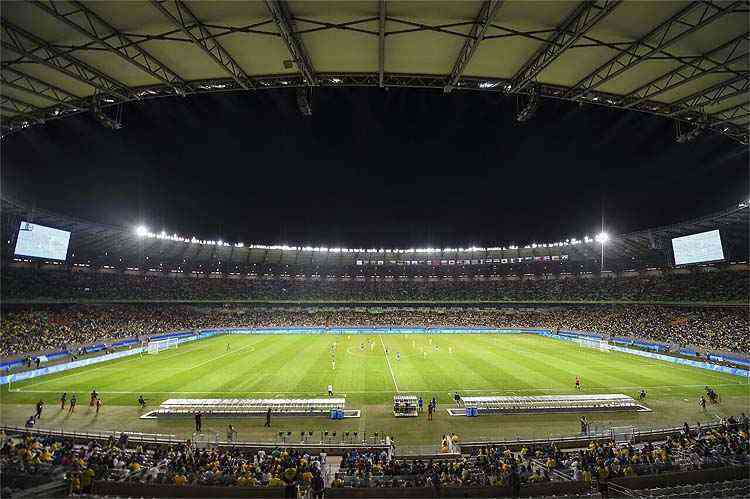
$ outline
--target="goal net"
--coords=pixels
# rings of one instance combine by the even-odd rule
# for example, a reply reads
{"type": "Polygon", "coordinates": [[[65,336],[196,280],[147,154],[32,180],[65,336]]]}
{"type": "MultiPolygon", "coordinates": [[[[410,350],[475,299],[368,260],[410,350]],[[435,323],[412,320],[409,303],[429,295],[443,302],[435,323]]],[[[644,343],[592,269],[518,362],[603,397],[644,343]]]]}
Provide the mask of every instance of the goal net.
{"type": "Polygon", "coordinates": [[[607,340],[580,338],[576,342],[580,345],[578,346],[584,347],[598,349],[602,351],[610,351],[610,346],[607,340]]]}
{"type": "Polygon", "coordinates": [[[177,348],[179,342],[179,338],[170,338],[162,340],[150,341],[147,346],[147,354],[157,354],[161,351],[171,348],[177,348]]]}

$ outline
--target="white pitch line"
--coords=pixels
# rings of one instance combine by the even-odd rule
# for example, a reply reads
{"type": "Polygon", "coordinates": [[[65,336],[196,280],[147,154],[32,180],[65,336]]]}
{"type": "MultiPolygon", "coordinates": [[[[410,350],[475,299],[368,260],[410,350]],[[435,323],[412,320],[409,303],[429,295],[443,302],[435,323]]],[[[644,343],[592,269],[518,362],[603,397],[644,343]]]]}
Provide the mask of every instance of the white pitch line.
{"type": "MultiPolygon", "coordinates": [[[[74,369],[82,369],[76,372],[58,377],[43,379],[37,382],[33,383],[27,386],[30,387],[37,386],[60,380],[61,379],[65,379],[83,374],[87,374],[96,371],[101,370],[107,367],[112,367],[104,365],[104,366],[97,367],[92,369],[83,369],[88,366],[82,366],[74,369]]],[[[42,377],[45,378],[47,375],[42,377]]]]}
{"type": "Polygon", "coordinates": [[[379,338],[381,343],[386,361],[393,381],[395,389],[397,393],[400,392],[397,383],[392,367],[390,362],[384,342],[381,335],[378,335],[379,338]]]}
{"type": "MultiPolygon", "coordinates": [[[[216,357],[195,365],[188,368],[179,368],[149,367],[149,371],[166,371],[170,372],[175,371],[183,371],[195,368],[204,365],[227,355],[243,351],[247,349],[251,353],[256,351],[255,345],[251,344],[235,350],[231,350],[224,353],[216,357]]],[[[111,366],[107,369],[116,370],[130,370],[131,368],[111,366]]],[[[170,360],[177,356],[175,355],[169,358],[170,360]]]]}
{"type": "MultiPolygon", "coordinates": [[[[141,357],[135,355],[118,358],[103,362],[105,365],[91,369],[84,369],[86,366],[75,368],[76,372],[58,377],[50,378],[46,375],[41,378],[47,378],[26,386],[28,388],[54,382],[83,374],[87,374],[95,371],[108,370],[106,371],[131,369],[133,368],[119,367],[109,365],[110,361],[121,360],[131,361],[141,359],[141,357]],[[76,371],[81,368],[81,371],[76,371]]],[[[254,345],[251,344],[234,351],[231,351],[185,369],[172,369],[178,372],[186,372],[216,360],[232,353],[240,352],[247,348],[252,347],[251,352],[255,350],[254,345]]],[[[196,349],[183,349],[176,354],[167,358],[171,359],[181,354],[198,351],[196,349]]],[[[40,393],[48,393],[45,390],[40,393]]],[[[31,390],[23,390],[25,391],[32,392],[31,390]]],[[[21,391],[20,387],[17,391],[21,391]]],[[[154,369],[159,371],[159,368],[154,369]]]]}
{"type": "MultiPolygon", "coordinates": [[[[131,369],[129,368],[118,368],[110,364],[115,361],[122,360],[127,362],[141,360],[143,359],[143,352],[140,354],[135,354],[128,356],[124,356],[117,359],[112,359],[104,362],[104,365],[90,369],[84,369],[86,366],[74,368],[76,372],[57,377],[53,377],[49,374],[40,376],[42,379],[36,382],[27,385],[27,387],[39,386],[51,382],[55,382],[61,379],[77,376],[84,373],[88,374],[94,371],[118,369],[131,369]]],[[[196,344],[194,342],[193,344],[178,350],[176,353],[172,352],[167,357],[171,359],[180,355],[198,350],[190,347],[196,344]]]]}
{"type": "MultiPolygon", "coordinates": [[[[55,382],[59,380],[77,376],[83,374],[87,374],[95,371],[120,369],[121,370],[132,369],[132,367],[118,367],[110,365],[112,362],[121,360],[127,362],[140,360],[143,359],[142,355],[134,354],[129,356],[125,356],[115,359],[104,361],[102,366],[86,369],[88,366],[82,366],[74,368],[75,372],[56,377],[50,377],[53,373],[40,376],[41,380],[27,385],[27,387],[39,386],[51,382],[55,382]]],[[[184,348],[175,354],[168,357],[170,359],[174,358],[181,354],[188,353],[194,351],[193,349],[187,350],[184,348]]]]}
{"type": "Polygon", "coordinates": [[[232,354],[238,353],[248,348],[252,347],[254,348],[252,344],[240,348],[236,350],[231,350],[225,353],[212,358],[200,363],[196,364],[185,369],[181,372],[187,372],[194,369],[201,367],[215,361],[232,354]]]}

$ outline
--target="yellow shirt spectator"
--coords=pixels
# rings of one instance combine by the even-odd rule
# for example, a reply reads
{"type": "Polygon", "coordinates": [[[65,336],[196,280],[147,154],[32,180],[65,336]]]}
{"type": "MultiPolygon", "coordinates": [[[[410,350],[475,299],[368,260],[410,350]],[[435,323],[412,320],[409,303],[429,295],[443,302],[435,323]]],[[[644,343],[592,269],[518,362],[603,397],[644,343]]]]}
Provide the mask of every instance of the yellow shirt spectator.
{"type": "Polygon", "coordinates": [[[81,485],[86,488],[91,484],[95,475],[95,472],[90,468],[88,468],[82,473],[81,478],[81,485]]]}
{"type": "Polygon", "coordinates": [[[274,476],[269,482],[269,487],[281,487],[283,484],[279,477],[278,476],[274,476]]]}

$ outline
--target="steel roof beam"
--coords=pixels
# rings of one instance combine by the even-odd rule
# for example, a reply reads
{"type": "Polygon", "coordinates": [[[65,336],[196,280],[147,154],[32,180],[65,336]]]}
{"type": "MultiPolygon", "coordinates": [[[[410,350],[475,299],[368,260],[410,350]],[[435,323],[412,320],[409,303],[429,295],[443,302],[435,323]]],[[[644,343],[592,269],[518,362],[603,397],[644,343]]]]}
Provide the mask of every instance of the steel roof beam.
{"type": "Polygon", "coordinates": [[[79,1],[72,1],[72,9],[62,10],[62,3],[49,1],[36,1],[31,3],[54,18],[70,27],[125,61],[158,80],[171,85],[183,87],[185,83],[183,79],[168,67],[107,22],[79,1]],[[110,38],[117,38],[119,45],[109,42],[110,38]]]}
{"type": "Polygon", "coordinates": [[[13,68],[2,68],[0,71],[0,82],[5,86],[24,92],[31,94],[39,98],[44,99],[55,104],[71,107],[76,107],[68,102],[81,98],[65,90],[26,74],[13,68]]]}
{"type": "Polygon", "coordinates": [[[454,64],[444,89],[444,93],[450,93],[453,88],[457,85],[466,67],[467,67],[484,37],[488,28],[494,20],[496,14],[504,0],[485,0],[482,5],[475,21],[472,26],[468,37],[465,41],[454,64]]]}
{"type": "Polygon", "coordinates": [[[513,37],[518,36],[534,40],[545,44],[548,40],[536,35],[544,35],[554,33],[556,29],[542,29],[526,31],[517,30],[509,27],[492,23],[491,27],[503,32],[502,34],[488,35],[484,36],[484,40],[513,37]]]}
{"type": "MultiPolygon", "coordinates": [[[[255,34],[272,36],[276,37],[281,36],[277,33],[253,29],[268,24],[273,23],[273,19],[269,19],[244,26],[229,26],[204,23],[204,27],[218,32],[211,33],[209,38],[216,39],[229,35],[237,33],[255,34]]],[[[119,48],[127,48],[131,45],[136,44],[140,44],[149,41],[169,41],[189,43],[194,43],[191,38],[183,38],[170,35],[172,35],[183,32],[181,28],[176,28],[165,32],[157,34],[149,34],[129,32],[123,34],[132,40],[128,44],[124,44],[119,48]]],[[[78,47],[72,47],[76,49],[84,49],[89,47],[93,44],[90,42],[78,47]]]]}
{"type": "Polygon", "coordinates": [[[673,110],[668,116],[676,116],[684,114],[691,111],[698,111],[704,107],[711,106],[740,95],[747,94],[750,89],[750,72],[745,72],[744,74],[719,83],[678,100],[670,104],[673,110]]]}
{"type": "Polygon", "coordinates": [[[34,122],[33,124],[42,124],[48,121],[74,115],[87,111],[90,106],[90,99],[80,99],[76,102],[65,103],[66,110],[61,110],[57,107],[53,106],[48,108],[39,109],[22,116],[14,116],[10,122],[3,123],[4,125],[13,128],[17,126],[25,126],[29,124],[23,122],[30,120],[34,122]]]}
{"type": "Polygon", "coordinates": [[[317,80],[314,68],[303,41],[299,35],[295,32],[294,22],[290,13],[288,5],[285,1],[273,0],[265,0],[266,5],[275,22],[292,58],[305,79],[307,85],[312,86],[317,85],[317,80]]]}
{"type": "MultiPolygon", "coordinates": [[[[381,78],[377,71],[372,73],[318,73],[319,85],[329,87],[379,87],[381,78]]],[[[398,87],[444,89],[447,76],[435,75],[420,75],[383,73],[383,83],[384,87],[398,87]]],[[[90,103],[91,98],[82,98],[68,101],[68,109],[62,109],[58,106],[52,106],[30,114],[35,123],[51,120],[73,115],[86,110],[90,103]]],[[[218,93],[241,89],[231,78],[224,77],[214,79],[189,81],[187,94],[218,93]]],[[[298,88],[307,86],[300,74],[258,76],[254,78],[260,89],[283,88],[298,88]]],[[[455,89],[462,91],[503,92],[508,80],[494,78],[464,77],[461,86],[455,89]]],[[[162,84],[130,88],[131,100],[138,98],[143,100],[174,95],[172,86],[162,84]]],[[[697,117],[687,114],[687,110],[679,115],[671,116],[675,108],[666,103],[650,108],[641,106],[633,110],[665,117],[673,117],[681,121],[694,122],[697,117]]],[[[570,100],[566,87],[540,84],[539,89],[540,97],[562,100],[570,100]]],[[[616,108],[622,108],[619,102],[619,96],[597,92],[585,102],[595,105],[616,108]]],[[[27,119],[23,119],[19,116],[6,119],[3,125],[10,126],[28,126],[27,119]]],[[[732,88],[738,87],[730,92],[725,91],[715,103],[742,93],[742,86],[737,87],[737,82],[733,82],[732,88]]],[[[736,126],[732,125],[727,133],[720,126],[716,131],[736,139],[738,134],[736,126]]],[[[721,89],[715,88],[713,94],[721,93],[721,89]]],[[[116,103],[105,103],[103,107],[116,105],[116,103]]],[[[17,71],[4,67],[3,71],[17,71]]]]}
{"type": "Polygon", "coordinates": [[[393,31],[385,33],[388,35],[392,35],[415,32],[422,31],[431,31],[450,35],[462,38],[469,38],[469,35],[465,33],[450,30],[445,28],[459,27],[473,25],[474,21],[452,23],[439,25],[429,25],[392,17],[386,17],[386,21],[410,26],[412,28],[393,31]]]}
{"type": "Polygon", "coordinates": [[[622,106],[628,108],[638,105],[656,96],[679,87],[686,83],[690,82],[709,74],[728,69],[730,65],[739,62],[746,61],[748,56],[748,43],[750,39],[750,33],[746,32],[739,36],[701,56],[696,60],[672,70],[636,89],[623,97],[627,103],[622,106]],[[714,56],[726,51],[721,61],[712,60],[714,56]]]}
{"type": "Polygon", "coordinates": [[[655,54],[662,51],[683,38],[709,25],[718,19],[747,6],[747,2],[739,1],[728,3],[706,2],[691,2],[676,14],[633,43],[623,52],[603,64],[580,80],[570,91],[570,95],[573,100],[578,99],[648,59],[655,54]]]}
{"type": "MultiPolygon", "coordinates": [[[[593,43],[585,44],[577,44],[570,47],[571,49],[575,48],[592,47],[603,47],[610,48],[622,54],[626,54],[628,48],[632,42],[617,42],[611,43],[602,41],[589,36],[584,35],[581,38],[591,41],[593,43]],[[624,45],[626,48],[619,48],[624,45]]],[[[701,56],[679,56],[667,50],[662,50],[658,52],[662,55],[654,55],[648,58],[652,61],[661,60],[666,60],[680,63],[689,66],[693,66],[692,61],[699,58],[701,56]]]]}
{"type": "MultiPolygon", "coordinates": [[[[166,41],[193,44],[193,40],[187,37],[183,38],[171,36],[176,33],[182,33],[181,28],[175,28],[163,33],[152,35],[148,34],[128,32],[122,34],[131,40],[120,44],[116,46],[117,50],[128,49],[135,45],[140,45],[149,41],[166,41]]],[[[237,33],[254,34],[264,35],[276,37],[280,37],[280,34],[276,32],[269,32],[253,29],[254,27],[261,26],[275,22],[271,19],[265,21],[261,21],[250,25],[239,27],[228,26],[205,23],[205,27],[212,30],[220,30],[221,32],[210,33],[209,37],[213,39],[218,39],[225,36],[237,33]]],[[[63,54],[86,50],[97,51],[108,51],[108,48],[96,47],[98,41],[91,41],[75,45],[64,45],[59,43],[51,44],[51,46],[62,50],[63,54]]],[[[105,41],[113,38],[118,35],[113,33],[102,37],[105,41]]],[[[312,30],[298,31],[298,33],[316,31],[312,30]]],[[[353,22],[364,22],[365,20],[353,22]]]]}
{"type": "Polygon", "coordinates": [[[7,95],[2,95],[0,98],[0,103],[4,105],[9,104],[14,112],[18,114],[26,114],[35,112],[41,110],[37,106],[19,99],[13,98],[7,95]]]}
{"type": "Polygon", "coordinates": [[[563,53],[572,46],[595,25],[613,11],[620,4],[620,0],[600,0],[596,1],[583,1],[568,17],[555,32],[548,42],[540,48],[532,58],[526,62],[522,68],[514,75],[509,92],[514,93],[520,92],[533,82],[540,73],[551,64],[563,53]]]}
{"type": "MultiPolygon", "coordinates": [[[[735,120],[742,119],[750,117],[750,102],[745,102],[731,107],[712,114],[709,116],[713,119],[718,119],[711,125],[714,126],[732,122],[735,120]]],[[[736,124],[735,124],[737,126],[741,126],[736,124]]]]}
{"type": "Polygon", "coordinates": [[[195,16],[185,3],[179,0],[151,0],[152,5],[177,27],[182,30],[203,53],[213,60],[215,64],[232,77],[238,85],[245,89],[254,89],[255,85],[252,79],[235,60],[213,36],[206,26],[195,16]],[[174,14],[164,5],[168,3],[174,4],[175,12],[174,14]]]}
{"type": "Polygon", "coordinates": [[[379,0],[379,30],[378,34],[379,40],[378,65],[378,79],[380,88],[384,87],[385,46],[385,42],[387,7],[386,0],[379,0]]]}
{"type": "MultiPolygon", "coordinates": [[[[304,18],[297,16],[292,16],[292,20],[315,25],[316,27],[301,29],[297,29],[293,32],[297,35],[307,34],[317,32],[329,30],[339,30],[348,31],[375,36],[378,36],[378,32],[366,29],[351,27],[360,24],[367,23],[380,19],[377,17],[364,18],[338,23],[331,23],[308,18],[304,18]]],[[[273,34],[280,36],[277,32],[273,34]]]]}
{"type": "MultiPolygon", "coordinates": [[[[10,50],[36,63],[46,66],[63,73],[76,80],[92,87],[104,94],[111,95],[123,101],[129,99],[129,92],[126,84],[118,81],[70,55],[62,54],[45,41],[9,22],[4,18],[0,18],[4,35],[1,46],[6,50],[10,50]]],[[[4,63],[2,67],[8,67],[8,63],[4,63]]]]}
{"type": "MultiPolygon", "coordinates": [[[[1,111],[9,115],[8,118],[22,118],[27,121],[33,121],[34,117],[30,115],[17,111],[14,107],[8,107],[2,104],[6,103],[2,101],[6,100],[1,98],[0,99],[0,111],[1,111]]],[[[13,129],[7,127],[3,124],[3,128],[13,129]]]]}

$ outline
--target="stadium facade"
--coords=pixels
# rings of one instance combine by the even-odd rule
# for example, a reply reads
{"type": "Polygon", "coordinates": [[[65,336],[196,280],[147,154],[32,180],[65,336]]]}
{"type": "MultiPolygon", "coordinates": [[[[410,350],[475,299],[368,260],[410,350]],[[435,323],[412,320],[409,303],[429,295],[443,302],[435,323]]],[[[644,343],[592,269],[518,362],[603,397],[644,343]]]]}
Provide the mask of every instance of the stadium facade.
{"type": "Polygon", "coordinates": [[[750,222],[749,202],[741,202],[728,209],[692,220],[609,237],[604,248],[605,265],[602,269],[602,244],[594,237],[582,236],[564,241],[490,247],[422,248],[397,248],[387,247],[366,249],[334,248],[199,240],[193,236],[151,232],[133,227],[119,227],[81,220],[39,209],[31,209],[18,201],[2,198],[3,252],[5,264],[20,266],[66,266],[77,270],[176,275],[199,275],[296,279],[319,278],[355,279],[369,277],[420,278],[444,277],[488,279],[494,276],[507,276],[637,272],[649,269],[662,269],[674,267],[671,238],[719,229],[724,250],[724,263],[746,264],[749,256],[747,227],[750,222]],[[15,257],[14,250],[21,221],[31,222],[72,232],[67,260],[63,262],[15,257]]]}

